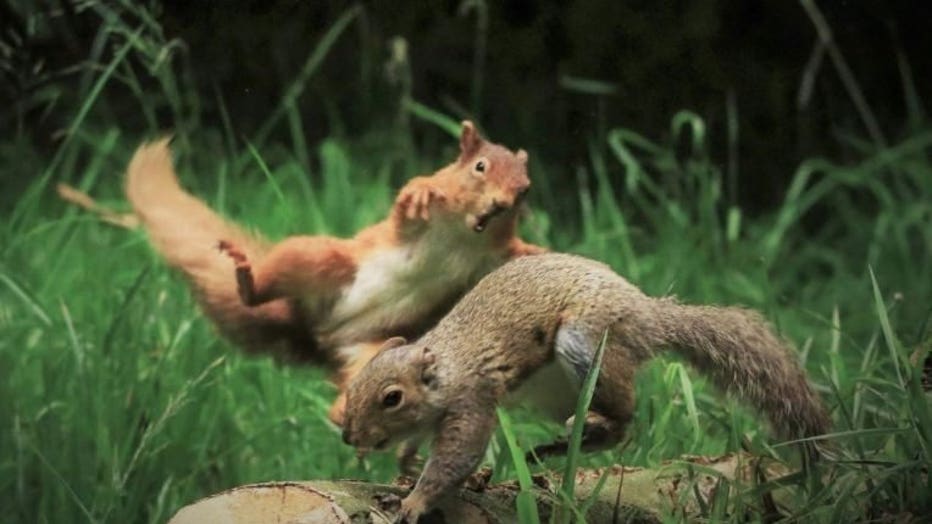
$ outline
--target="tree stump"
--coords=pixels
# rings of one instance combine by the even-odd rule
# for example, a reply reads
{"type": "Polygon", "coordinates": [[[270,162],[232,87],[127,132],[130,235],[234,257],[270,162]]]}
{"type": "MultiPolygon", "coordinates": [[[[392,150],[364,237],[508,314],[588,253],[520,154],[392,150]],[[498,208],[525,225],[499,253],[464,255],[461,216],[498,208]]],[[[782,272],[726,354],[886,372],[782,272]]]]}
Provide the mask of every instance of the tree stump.
{"type": "MultiPolygon", "coordinates": [[[[631,468],[619,466],[581,470],[576,474],[575,497],[577,507],[586,507],[586,521],[594,524],[618,522],[659,522],[662,514],[674,514],[688,519],[701,518],[708,510],[723,485],[748,487],[787,474],[787,468],[773,459],[752,456],[744,452],[715,457],[682,457],[656,468],[631,468]]],[[[273,482],[241,486],[200,500],[179,510],[168,524],[255,524],[272,522],[284,524],[303,524],[390,523],[400,501],[411,487],[411,479],[402,479],[392,486],[352,480],[273,482]]],[[[520,490],[515,481],[487,486],[489,471],[483,470],[472,476],[456,496],[449,497],[434,511],[422,518],[422,522],[444,522],[448,524],[477,524],[518,522],[515,500],[520,490]]],[[[541,519],[546,522],[559,500],[560,480],[558,475],[546,473],[534,476],[534,494],[541,519]]],[[[785,497],[785,487],[760,494],[758,501],[743,500],[745,512],[749,505],[762,516],[772,516],[779,511],[777,501],[785,497]]]]}

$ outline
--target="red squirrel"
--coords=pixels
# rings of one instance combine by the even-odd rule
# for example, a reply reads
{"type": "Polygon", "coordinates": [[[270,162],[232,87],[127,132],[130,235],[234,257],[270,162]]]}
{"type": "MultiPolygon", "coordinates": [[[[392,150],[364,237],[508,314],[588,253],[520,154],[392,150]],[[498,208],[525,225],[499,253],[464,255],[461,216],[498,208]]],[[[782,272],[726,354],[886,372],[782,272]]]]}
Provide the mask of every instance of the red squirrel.
{"type": "Polygon", "coordinates": [[[167,140],[141,145],[128,166],[125,190],[155,249],[186,276],[203,310],[225,336],[251,351],[269,352],[289,360],[320,364],[331,371],[340,394],[328,414],[334,423],[342,425],[344,398],[342,391],[358,370],[373,357],[386,339],[394,335],[419,336],[444,315],[480,278],[512,258],[545,251],[518,238],[516,231],[520,202],[530,187],[525,150],[513,151],[483,139],[470,121],[463,121],[459,140],[460,154],[455,161],[431,175],[415,177],[401,189],[387,217],[350,238],[322,236],[294,236],[272,244],[226,220],[179,186],[167,140]]]}

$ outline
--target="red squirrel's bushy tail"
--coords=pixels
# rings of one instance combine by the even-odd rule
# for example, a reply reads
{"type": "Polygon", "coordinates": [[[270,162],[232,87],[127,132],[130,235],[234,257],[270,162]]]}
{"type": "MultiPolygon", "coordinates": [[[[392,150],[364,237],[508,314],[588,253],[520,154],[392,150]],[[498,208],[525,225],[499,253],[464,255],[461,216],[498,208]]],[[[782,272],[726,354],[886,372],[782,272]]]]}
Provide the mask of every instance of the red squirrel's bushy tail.
{"type": "Polygon", "coordinates": [[[787,343],[780,339],[758,313],[744,308],[685,305],[670,299],[663,299],[662,311],[665,318],[665,339],[674,349],[711,378],[717,386],[749,402],[767,416],[777,432],[788,438],[809,437],[826,433],[830,430],[830,420],[821,401],[809,384],[805,373],[787,343]]]}
{"type": "Polygon", "coordinates": [[[148,234],[151,243],[170,265],[182,271],[190,283],[203,309],[224,335],[249,350],[279,353],[293,358],[313,353],[307,333],[298,326],[298,316],[289,301],[279,300],[255,307],[246,307],[240,300],[232,261],[216,249],[220,240],[231,241],[247,254],[253,262],[259,261],[268,248],[266,242],[225,220],[199,200],[182,189],[175,174],[167,138],[139,146],[129,165],[126,177],[126,194],[148,234]]]}

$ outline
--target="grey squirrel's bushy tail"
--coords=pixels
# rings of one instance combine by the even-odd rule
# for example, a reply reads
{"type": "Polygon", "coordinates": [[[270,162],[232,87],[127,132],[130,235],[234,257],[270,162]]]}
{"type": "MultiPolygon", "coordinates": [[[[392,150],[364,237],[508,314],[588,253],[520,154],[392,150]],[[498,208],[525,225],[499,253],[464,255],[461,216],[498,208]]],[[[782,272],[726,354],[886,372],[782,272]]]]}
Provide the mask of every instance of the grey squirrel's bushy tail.
{"type": "Polygon", "coordinates": [[[269,250],[265,241],[226,221],[202,202],[181,188],[174,170],[168,138],[139,146],[130,163],[126,177],[126,194],[148,234],[151,243],[170,265],[182,271],[190,283],[203,309],[224,335],[249,350],[288,353],[299,358],[311,350],[307,333],[295,322],[298,316],[289,301],[279,300],[255,307],[244,306],[238,294],[233,262],[216,248],[220,240],[232,241],[256,263],[269,250]]]}
{"type": "Polygon", "coordinates": [[[777,432],[788,438],[807,437],[827,433],[830,428],[830,420],[820,399],[808,383],[806,375],[789,345],[778,337],[759,313],[744,308],[685,305],[670,299],[662,299],[670,307],[663,307],[666,341],[693,365],[709,376],[718,387],[747,401],[766,415],[777,432]]]}

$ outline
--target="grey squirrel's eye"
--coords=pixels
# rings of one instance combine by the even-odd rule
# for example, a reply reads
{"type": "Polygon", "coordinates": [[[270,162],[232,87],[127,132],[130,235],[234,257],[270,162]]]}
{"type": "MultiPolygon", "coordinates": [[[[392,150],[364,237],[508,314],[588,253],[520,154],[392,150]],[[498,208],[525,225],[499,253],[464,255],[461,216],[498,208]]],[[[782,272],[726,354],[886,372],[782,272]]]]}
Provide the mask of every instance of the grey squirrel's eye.
{"type": "Polygon", "coordinates": [[[475,165],[474,169],[475,171],[480,173],[484,173],[486,169],[486,164],[484,160],[479,160],[475,165]]]}
{"type": "Polygon", "coordinates": [[[403,394],[401,390],[392,390],[384,395],[382,402],[383,407],[387,408],[391,408],[396,407],[400,404],[403,398],[403,394]]]}

